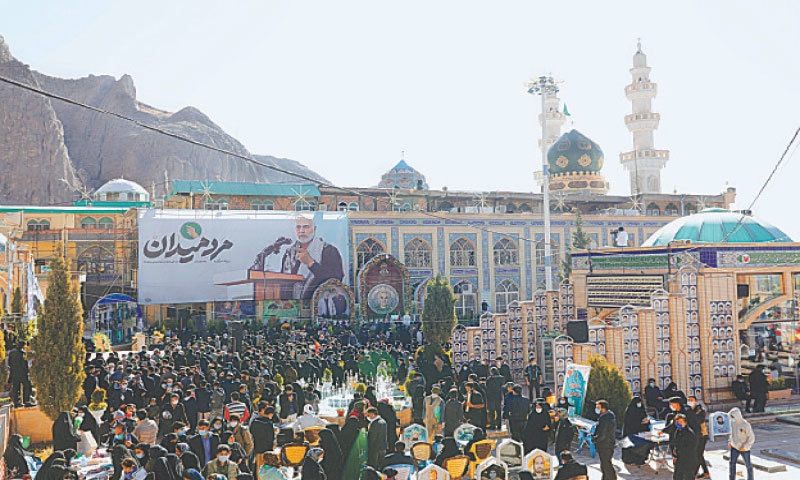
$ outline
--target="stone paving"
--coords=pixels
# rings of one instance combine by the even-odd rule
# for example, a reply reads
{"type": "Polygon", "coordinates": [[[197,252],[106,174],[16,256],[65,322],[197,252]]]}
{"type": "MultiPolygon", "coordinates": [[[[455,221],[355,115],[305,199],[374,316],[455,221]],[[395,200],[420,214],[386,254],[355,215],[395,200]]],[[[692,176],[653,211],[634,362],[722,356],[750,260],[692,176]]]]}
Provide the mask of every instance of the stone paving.
{"type": "MultiPolygon", "coordinates": [[[[795,480],[800,479],[800,463],[793,463],[765,456],[759,452],[763,449],[777,449],[787,453],[795,455],[800,459],[800,426],[772,421],[766,421],[753,424],[756,442],[752,450],[753,457],[758,457],[777,463],[782,463],[786,465],[786,472],[768,473],[755,469],[755,479],[782,480],[795,480]]],[[[624,479],[672,479],[672,468],[662,468],[657,473],[651,465],[639,467],[624,465],[620,459],[620,450],[616,449],[614,462],[619,478],[624,479]]],[[[706,458],[710,465],[711,479],[728,479],[728,461],[722,458],[723,454],[727,453],[727,439],[719,439],[714,442],[709,442],[707,447],[706,458]]],[[[583,452],[576,456],[579,462],[586,464],[589,468],[589,480],[600,480],[602,476],[597,458],[593,459],[588,455],[588,449],[584,448],[583,452]]],[[[740,465],[737,470],[737,479],[746,480],[746,473],[744,467],[740,465]]]]}

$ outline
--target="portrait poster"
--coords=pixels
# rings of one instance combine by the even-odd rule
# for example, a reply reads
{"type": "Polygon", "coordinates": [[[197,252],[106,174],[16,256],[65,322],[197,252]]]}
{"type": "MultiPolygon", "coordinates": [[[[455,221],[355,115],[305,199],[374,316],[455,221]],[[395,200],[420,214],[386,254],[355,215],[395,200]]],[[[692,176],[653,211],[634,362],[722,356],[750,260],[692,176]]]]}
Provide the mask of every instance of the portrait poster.
{"type": "Polygon", "coordinates": [[[570,418],[581,415],[591,368],[590,366],[570,363],[566,367],[564,383],[562,388],[563,396],[567,397],[570,406],[568,412],[570,418]]]}
{"type": "Polygon", "coordinates": [[[713,412],[709,417],[708,421],[709,425],[709,432],[710,440],[713,441],[715,437],[724,437],[730,435],[731,431],[729,416],[727,412],[713,412]]]}
{"type": "Polygon", "coordinates": [[[507,439],[500,442],[496,448],[496,455],[497,459],[505,463],[510,468],[520,467],[522,464],[524,449],[523,444],[510,439],[507,439]]]}
{"type": "Polygon", "coordinates": [[[553,469],[553,458],[548,453],[538,449],[535,449],[527,454],[523,459],[523,468],[527,471],[531,473],[533,478],[537,480],[548,480],[552,477],[553,469]]]}
{"type": "Polygon", "coordinates": [[[429,442],[427,429],[423,426],[418,424],[412,424],[404,429],[403,434],[403,440],[406,445],[410,447],[417,442],[429,442]]]}
{"type": "Polygon", "coordinates": [[[352,318],[354,298],[350,289],[339,281],[333,279],[326,282],[315,291],[312,301],[312,305],[315,316],[324,319],[347,319],[352,318]]]}
{"type": "Polygon", "coordinates": [[[393,312],[397,307],[400,301],[400,297],[396,289],[392,286],[388,284],[379,284],[372,287],[368,293],[367,299],[370,309],[374,312],[380,315],[384,315],[393,312]]]}
{"type": "Polygon", "coordinates": [[[417,473],[417,480],[450,480],[450,475],[446,470],[439,466],[434,464],[430,464],[424,468],[417,473]]]}
{"type": "Polygon", "coordinates": [[[508,475],[508,467],[495,459],[490,457],[476,467],[476,480],[506,480],[508,475]]]}
{"type": "Polygon", "coordinates": [[[310,300],[317,287],[331,278],[349,284],[348,222],[346,212],[225,211],[149,209],[139,211],[138,226],[139,255],[138,290],[140,304],[159,304],[256,300],[310,300]]]}

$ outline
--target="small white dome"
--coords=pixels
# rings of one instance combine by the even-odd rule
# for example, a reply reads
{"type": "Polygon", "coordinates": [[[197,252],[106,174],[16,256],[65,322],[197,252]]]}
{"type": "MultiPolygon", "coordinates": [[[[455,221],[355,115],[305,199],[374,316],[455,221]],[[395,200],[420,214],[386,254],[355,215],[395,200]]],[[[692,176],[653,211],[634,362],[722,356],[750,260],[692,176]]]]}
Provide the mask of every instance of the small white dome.
{"type": "Polygon", "coordinates": [[[146,189],[137,183],[126,179],[119,178],[111,180],[100,187],[94,194],[96,199],[104,200],[109,197],[114,197],[115,200],[140,201],[149,201],[149,194],[146,189]]]}

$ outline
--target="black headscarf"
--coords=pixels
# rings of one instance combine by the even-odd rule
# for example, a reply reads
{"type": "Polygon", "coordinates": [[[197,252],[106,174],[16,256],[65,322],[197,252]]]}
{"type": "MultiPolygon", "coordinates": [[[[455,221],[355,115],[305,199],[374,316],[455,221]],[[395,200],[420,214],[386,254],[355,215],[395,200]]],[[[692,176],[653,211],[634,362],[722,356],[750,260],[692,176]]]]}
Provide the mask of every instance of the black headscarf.
{"type": "Polygon", "coordinates": [[[50,480],[51,470],[55,463],[59,460],[64,461],[64,454],[60,451],[54,451],[45,461],[38,471],[37,474],[37,478],[40,480],[50,480]]]}
{"type": "Polygon", "coordinates": [[[134,456],[136,456],[135,450],[140,450],[145,454],[141,459],[137,457],[136,458],[137,462],[144,468],[147,469],[148,464],[150,459],[150,451],[151,447],[149,443],[144,442],[137,444],[134,448],[134,456]]]}
{"type": "Polygon", "coordinates": [[[160,445],[166,449],[168,453],[176,454],[179,441],[177,434],[173,433],[168,433],[161,439],[160,445]]]}
{"type": "Polygon", "coordinates": [[[112,462],[113,468],[113,473],[111,477],[112,480],[119,480],[122,475],[122,462],[125,458],[129,458],[134,457],[124,444],[117,444],[112,448],[111,455],[112,462]]]}
{"type": "Polygon", "coordinates": [[[446,459],[461,455],[463,454],[456,441],[454,437],[445,437],[442,442],[442,450],[436,458],[435,462],[437,466],[443,467],[446,459]]]}
{"type": "Polygon", "coordinates": [[[324,428],[319,431],[319,446],[323,449],[324,453],[323,459],[321,464],[328,477],[328,480],[341,480],[344,458],[339,443],[332,429],[324,428]]]}
{"type": "Polygon", "coordinates": [[[30,454],[24,450],[21,444],[22,436],[18,434],[14,434],[9,437],[7,446],[3,455],[5,462],[7,474],[6,478],[18,478],[25,474],[29,473],[29,468],[25,457],[30,454]]]}
{"type": "Polygon", "coordinates": [[[195,453],[191,451],[187,451],[182,454],[180,458],[182,466],[185,471],[189,469],[202,470],[202,468],[199,464],[199,458],[195,453]]]}
{"type": "Polygon", "coordinates": [[[87,406],[85,405],[78,407],[78,409],[83,415],[83,419],[78,429],[81,431],[90,432],[94,438],[96,443],[99,445],[101,441],[100,437],[100,433],[99,426],[94,416],[90,412],[87,406]]]}
{"type": "Polygon", "coordinates": [[[643,425],[641,422],[647,415],[641,396],[634,396],[625,411],[623,425],[623,436],[634,435],[641,432],[645,432],[649,430],[649,425],[643,425]],[[641,405],[640,408],[637,404],[641,405]]]}
{"type": "Polygon", "coordinates": [[[344,425],[341,430],[339,437],[339,443],[344,459],[348,458],[351,450],[359,434],[360,425],[358,417],[353,416],[349,416],[345,421],[344,425]]]}

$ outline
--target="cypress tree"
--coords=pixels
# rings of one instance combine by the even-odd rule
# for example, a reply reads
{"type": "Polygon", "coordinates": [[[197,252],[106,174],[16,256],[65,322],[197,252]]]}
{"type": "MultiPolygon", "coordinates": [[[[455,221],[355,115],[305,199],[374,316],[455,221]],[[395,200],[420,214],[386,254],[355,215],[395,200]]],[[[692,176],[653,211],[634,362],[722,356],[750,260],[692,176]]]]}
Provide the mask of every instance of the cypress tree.
{"type": "Polygon", "coordinates": [[[37,390],[37,400],[43,412],[54,420],[60,412],[71,409],[80,397],[82,383],[85,377],[83,366],[85,354],[85,347],[82,341],[83,328],[82,309],[75,286],[70,280],[63,257],[58,253],[51,265],[51,269],[43,313],[38,318],[38,334],[32,341],[35,354],[31,372],[32,381],[37,390]]]}
{"type": "Polygon", "coordinates": [[[593,355],[588,359],[591,370],[583,408],[584,414],[594,413],[596,401],[603,399],[608,400],[610,409],[615,413],[618,425],[622,425],[625,411],[632,398],[630,386],[616,365],[609,363],[607,359],[600,355],[593,355]]]}
{"type": "Polygon", "coordinates": [[[22,316],[23,312],[23,302],[21,289],[18,285],[13,292],[11,306],[11,314],[15,314],[21,316],[22,316]]]}
{"type": "Polygon", "coordinates": [[[437,275],[434,280],[430,281],[427,286],[422,319],[422,330],[425,341],[429,344],[424,351],[426,359],[432,360],[435,353],[445,353],[442,345],[450,341],[452,332],[457,323],[455,312],[455,297],[447,279],[437,275]]]}

